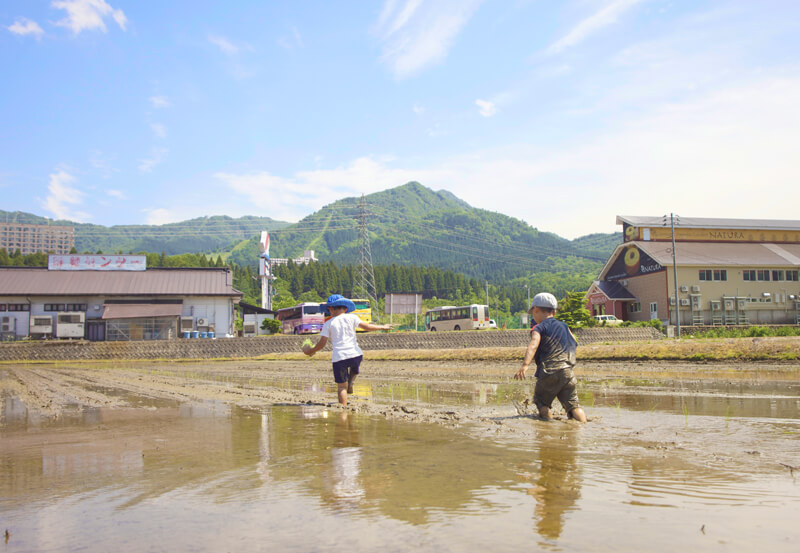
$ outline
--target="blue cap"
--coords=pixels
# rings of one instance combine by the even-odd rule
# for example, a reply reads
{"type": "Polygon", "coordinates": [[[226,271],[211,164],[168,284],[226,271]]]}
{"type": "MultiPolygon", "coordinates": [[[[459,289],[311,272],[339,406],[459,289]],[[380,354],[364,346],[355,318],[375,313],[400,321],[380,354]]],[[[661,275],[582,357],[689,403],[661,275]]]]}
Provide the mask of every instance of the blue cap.
{"type": "Polygon", "coordinates": [[[333,294],[328,297],[327,302],[322,305],[329,307],[347,307],[347,314],[355,310],[355,304],[350,300],[346,298],[339,294],[333,294]]]}

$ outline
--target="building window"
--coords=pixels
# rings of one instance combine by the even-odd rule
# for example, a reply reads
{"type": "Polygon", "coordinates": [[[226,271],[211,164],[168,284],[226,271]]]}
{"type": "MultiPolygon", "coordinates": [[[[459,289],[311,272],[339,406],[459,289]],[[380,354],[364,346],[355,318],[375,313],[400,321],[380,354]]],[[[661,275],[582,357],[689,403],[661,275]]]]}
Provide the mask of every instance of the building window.
{"type": "Polygon", "coordinates": [[[757,275],[757,280],[760,281],[770,281],[770,270],[758,270],[756,271],[757,275]]]}
{"type": "Polygon", "coordinates": [[[782,270],[773,270],[772,273],[772,281],[783,281],[785,280],[784,275],[784,271],[782,270]]]}
{"type": "Polygon", "coordinates": [[[26,312],[30,311],[30,305],[28,304],[8,304],[8,311],[15,312],[26,312]]]}
{"type": "Polygon", "coordinates": [[[787,282],[788,281],[792,281],[797,282],[798,280],[799,275],[800,271],[796,270],[787,270],[785,274],[787,282]]]}
{"type": "Polygon", "coordinates": [[[87,304],[67,304],[65,310],[68,311],[86,311],[87,309],[87,304]]]}
{"type": "Polygon", "coordinates": [[[64,311],[65,309],[65,305],[63,304],[45,304],[44,307],[44,311],[49,312],[53,312],[64,311]]]}
{"type": "Polygon", "coordinates": [[[743,273],[743,280],[748,281],[755,281],[756,279],[756,271],[754,270],[744,270],[743,273]]]}
{"type": "Polygon", "coordinates": [[[6,304],[0,304],[0,311],[6,311],[6,304]]]}
{"type": "Polygon", "coordinates": [[[631,302],[629,305],[629,312],[632,313],[637,313],[641,312],[641,303],[639,302],[631,302]]]}
{"type": "MultiPolygon", "coordinates": [[[[722,270],[701,269],[699,272],[699,281],[727,281],[727,270],[722,270]]],[[[745,280],[749,280],[746,277],[745,280]]]]}
{"type": "Polygon", "coordinates": [[[657,306],[657,302],[654,302],[650,303],[650,311],[651,315],[657,314],[658,309],[657,306]]]}

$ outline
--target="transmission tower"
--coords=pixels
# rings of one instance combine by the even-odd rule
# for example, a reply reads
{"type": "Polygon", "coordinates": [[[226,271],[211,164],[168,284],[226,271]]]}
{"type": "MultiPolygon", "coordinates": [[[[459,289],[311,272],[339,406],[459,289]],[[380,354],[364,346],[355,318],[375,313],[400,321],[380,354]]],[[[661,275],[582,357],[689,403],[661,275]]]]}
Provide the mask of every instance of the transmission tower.
{"type": "Polygon", "coordinates": [[[358,214],[356,218],[358,222],[359,236],[360,262],[359,270],[354,283],[354,296],[369,299],[373,312],[373,318],[378,319],[377,314],[377,298],[369,237],[367,203],[363,194],[358,207],[358,214]]]}

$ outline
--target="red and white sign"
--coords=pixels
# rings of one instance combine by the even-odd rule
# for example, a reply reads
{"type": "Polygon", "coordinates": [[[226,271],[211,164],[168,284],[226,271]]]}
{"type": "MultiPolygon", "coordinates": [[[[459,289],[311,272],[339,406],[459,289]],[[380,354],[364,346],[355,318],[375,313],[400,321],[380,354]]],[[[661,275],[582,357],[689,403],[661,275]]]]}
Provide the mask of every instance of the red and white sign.
{"type": "Polygon", "coordinates": [[[50,255],[48,261],[48,270],[55,270],[73,271],[84,270],[109,271],[142,271],[146,270],[146,256],[142,255],[113,255],[109,256],[101,255],[50,255]]]}

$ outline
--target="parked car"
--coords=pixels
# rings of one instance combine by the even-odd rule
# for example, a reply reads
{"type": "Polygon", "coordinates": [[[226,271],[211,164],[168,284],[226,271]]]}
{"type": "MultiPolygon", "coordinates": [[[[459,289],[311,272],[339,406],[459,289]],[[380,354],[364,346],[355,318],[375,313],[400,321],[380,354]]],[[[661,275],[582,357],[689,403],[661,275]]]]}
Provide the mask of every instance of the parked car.
{"type": "Polygon", "coordinates": [[[490,318],[488,328],[494,328],[494,329],[498,328],[495,320],[490,318]]]}
{"type": "Polygon", "coordinates": [[[622,323],[623,321],[617,318],[613,315],[595,315],[594,318],[599,324],[612,325],[617,325],[622,323]]]}

